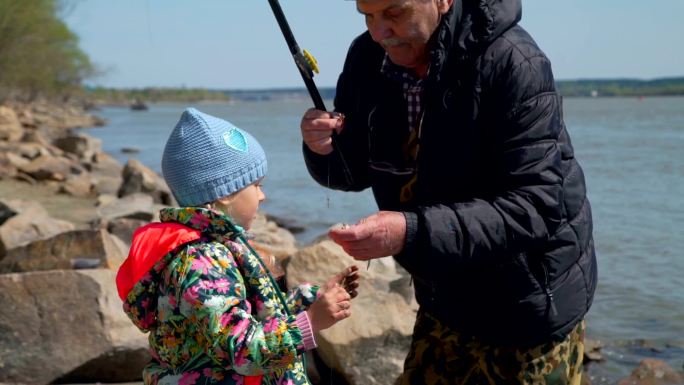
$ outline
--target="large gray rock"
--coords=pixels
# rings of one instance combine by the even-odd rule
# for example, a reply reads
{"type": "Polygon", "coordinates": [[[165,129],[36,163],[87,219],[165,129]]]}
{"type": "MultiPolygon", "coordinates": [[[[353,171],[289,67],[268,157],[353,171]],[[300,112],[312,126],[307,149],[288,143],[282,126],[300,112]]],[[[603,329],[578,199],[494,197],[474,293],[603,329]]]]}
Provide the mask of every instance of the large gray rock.
{"type": "Polygon", "coordinates": [[[123,218],[117,218],[112,220],[107,223],[107,228],[108,232],[114,235],[120,239],[129,246],[132,241],[132,236],[136,229],[149,223],[149,221],[139,219],[123,218]]]}
{"type": "Polygon", "coordinates": [[[118,192],[118,197],[124,197],[136,193],[145,193],[151,195],[156,203],[167,205],[174,205],[172,196],[168,187],[162,178],[153,171],[145,166],[137,160],[131,159],[126,164],[122,172],[123,181],[118,192]]]}
{"type": "Polygon", "coordinates": [[[73,161],[63,157],[44,156],[40,156],[19,169],[21,171],[27,174],[36,180],[45,180],[64,181],[76,165],[73,161]]]}
{"type": "Polygon", "coordinates": [[[277,258],[281,259],[289,257],[293,255],[297,252],[296,242],[294,236],[287,230],[278,226],[275,222],[268,220],[266,216],[260,212],[252,224],[250,231],[254,236],[254,240],[263,248],[266,249],[277,258]]]}
{"type": "Polygon", "coordinates": [[[42,156],[57,156],[61,155],[61,151],[53,146],[49,145],[46,146],[39,143],[27,142],[17,143],[14,147],[14,151],[20,156],[29,160],[32,160],[42,156]]]}
{"type": "Polygon", "coordinates": [[[128,218],[149,221],[153,220],[156,214],[156,208],[153,199],[150,195],[139,193],[135,193],[105,204],[98,207],[97,214],[104,221],[109,221],[118,218],[128,218]]]}
{"type": "Polygon", "coordinates": [[[16,200],[2,200],[0,204],[3,220],[0,224],[0,261],[8,251],[35,241],[49,238],[57,234],[68,231],[74,230],[75,227],[73,223],[66,221],[52,218],[41,205],[36,202],[32,202],[16,200]]]}
{"type": "Polygon", "coordinates": [[[0,149],[0,180],[5,179],[14,178],[17,174],[17,168],[14,164],[12,160],[8,157],[9,153],[0,149]]]}
{"type": "Polygon", "coordinates": [[[390,291],[389,286],[400,276],[387,260],[375,260],[368,271],[364,264],[360,264],[344,253],[340,247],[328,239],[301,250],[293,257],[287,266],[288,285],[293,286],[300,282],[323,283],[331,276],[351,264],[359,264],[361,268],[361,279],[358,297],[353,300],[351,317],[319,333],[316,337],[319,347],[317,351],[325,364],[344,376],[350,384],[392,384],[402,372],[403,362],[408,351],[415,317],[415,309],[400,295],[390,291]]]}
{"type": "Polygon", "coordinates": [[[30,163],[30,160],[15,153],[11,152],[7,152],[4,154],[10,165],[16,169],[18,169],[24,167],[30,163]]]}
{"type": "Polygon", "coordinates": [[[41,104],[34,102],[30,107],[34,125],[43,129],[43,134],[48,138],[58,138],[66,135],[69,129],[76,128],[84,128],[102,125],[103,121],[99,118],[88,114],[81,108],[64,104],[56,105],[47,103],[41,104]]]}
{"type": "Polygon", "coordinates": [[[22,127],[14,110],[8,107],[4,106],[0,106],[0,140],[15,142],[21,139],[23,132],[22,127]]]}
{"type": "Polygon", "coordinates": [[[65,381],[77,378],[85,382],[124,382],[140,380],[143,367],[149,359],[146,336],[137,330],[123,312],[114,286],[115,272],[108,270],[81,270],[77,271],[55,271],[0,275],[0,364],[0,383],[48,384],[59,378],[65,381]]]}
{"type": "Polygon", "coordinates": [[[104,152],[98,152],[93,155],[92,161],[89,165],[90,169],[89,171],[94,175],[98,176],[103,175],[103,176],[116,177],[122,178],[121,176],[123,169],[122,165],[112,156],[104,152]]]}
{"type": "Polygon", "coordinates": [[[639,367],[633,370],[630,376],[619,381],[617,385],[677,385],[684,384],[684,373],[681,372],[674,369],[665,362],[657,359],[645,359],[640,362],[639,367]]]}
{"type": "Polygon", "coordinates": [[[59,192],[67,194],[76,197],[85,197],[93,195],[93,182],[90,176],[87,172],[82,172],[79,174],[70,174],[60,187],[59,192]]]}
{"type": "Polygon", "coordinates": [[[36,241],[25,246],[15,248],[8,251],[4,259],[0,260],[0,274],[5,273],[50,270],[65,270],[77,268],[107,268],[115,270],[122,264],[127,255],[128,248],[123,241],[110,234],[104,229],[98,230],[79,230],[62,233],[48,239],[36,241]]]}
{"type": "Polygon", "coordinates": [[[64,151],[75,155],[80,159],[88,161],[92,160],[94,155],[102,150],[102,141],[99,139],[91,137],[87,135],[72,135],[67,137],[58,138],[53,141],[54,145],[64,151]]]}
{"type": "Polygon", "coordinates": [[[123,180],[120,176],[116,177],[102,176],[91,177],[93,184],[93,189],[95,193],[100,194],[114,195],[118,194],[119,188],[123,180]]]}
{"type": "Polygon", "coordinates": [[[19,207],[21,202],[17,200],[12,200],[0,199],[0,226],[6,221],[20,212],[20,208],[19,207]]]}
{"type": "Polygon", "coordinates": [[[99,194],[106,194],[117,195],[120,187],[123,181],[122,172],[122,167],[117,160],[110,155],[102,152],[98,152],[93,156],[92,161],[86,165],[89,169],[94,186],[94,190],[99,194]]]}

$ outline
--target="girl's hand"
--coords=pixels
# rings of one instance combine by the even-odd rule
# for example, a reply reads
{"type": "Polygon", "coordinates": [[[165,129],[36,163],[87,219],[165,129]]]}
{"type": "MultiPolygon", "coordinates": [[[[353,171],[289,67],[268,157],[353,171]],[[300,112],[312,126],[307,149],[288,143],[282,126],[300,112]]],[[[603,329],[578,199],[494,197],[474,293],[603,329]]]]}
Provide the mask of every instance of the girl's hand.
{"type": "Polygon", "coordinates": [[[327,287],[318,299],[307,309],[307,314],[313,330],[315,332],[326,329],[343,319],[348,318],[351,314],[351,296],[343,287],[336,283],[332,287],[327,287]]]}

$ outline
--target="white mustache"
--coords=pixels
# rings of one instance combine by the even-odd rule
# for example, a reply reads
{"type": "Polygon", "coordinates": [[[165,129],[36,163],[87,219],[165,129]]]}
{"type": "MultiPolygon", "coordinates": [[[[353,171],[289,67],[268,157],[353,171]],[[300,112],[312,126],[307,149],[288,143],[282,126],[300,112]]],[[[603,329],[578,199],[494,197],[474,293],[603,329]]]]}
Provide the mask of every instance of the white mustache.
{"type": "Polygon", "coordinates": [[[406,42],[402,39],[396,38],[386,38],[388,39],[383,39],[380,43],[382,46],[386,48],[399,45],[404,43],[406,42]]]}

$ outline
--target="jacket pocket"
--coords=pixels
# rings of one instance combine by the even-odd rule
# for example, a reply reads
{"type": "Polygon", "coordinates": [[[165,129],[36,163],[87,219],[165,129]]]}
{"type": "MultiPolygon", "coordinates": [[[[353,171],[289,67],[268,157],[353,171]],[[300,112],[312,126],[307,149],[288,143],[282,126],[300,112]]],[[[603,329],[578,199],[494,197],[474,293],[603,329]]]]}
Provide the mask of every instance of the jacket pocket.
{"type": "Polygon", "coordinates": [[[543,292],[543,288],[542,281],[536,276],[540,275],[536,268],[534,273],[530,266],[529,259],[526,253],[520,253],[511,258],[511,260],[498,265],[496,269],[498,278],[500,284],[499,291],[508,299],[511,304],[517,303],[531,295],[543,292]]]}

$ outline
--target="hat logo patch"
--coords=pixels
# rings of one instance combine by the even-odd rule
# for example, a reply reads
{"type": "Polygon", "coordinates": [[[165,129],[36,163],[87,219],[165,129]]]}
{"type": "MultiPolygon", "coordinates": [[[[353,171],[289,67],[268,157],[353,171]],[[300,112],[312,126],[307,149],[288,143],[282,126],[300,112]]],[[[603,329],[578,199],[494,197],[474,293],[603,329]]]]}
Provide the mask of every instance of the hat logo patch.
{"type": "Polygon", "coordinates": [[[229,147],[241,152],[247,152],[248,148],[247,142],[245,136],[240,131],[235,128],[231,128],[229,131],[224,133],[223,136],[224,141],[229,147]]]}

